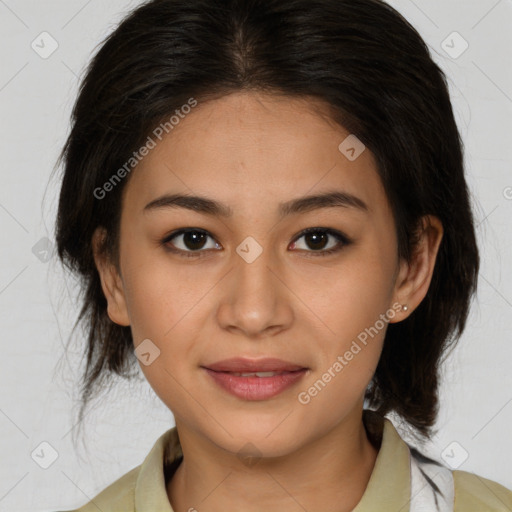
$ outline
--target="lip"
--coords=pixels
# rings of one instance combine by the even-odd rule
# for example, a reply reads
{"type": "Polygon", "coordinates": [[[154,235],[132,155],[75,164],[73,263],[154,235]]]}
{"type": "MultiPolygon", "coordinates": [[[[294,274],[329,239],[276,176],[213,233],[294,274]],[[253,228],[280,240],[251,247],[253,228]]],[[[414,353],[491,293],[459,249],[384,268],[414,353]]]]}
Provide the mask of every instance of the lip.
{"type": "Polygon", "coordinates": [[[269,358],[254,360],[243,358],[234,358],[203,366],[202,368],[220,388],[239,398],[250,401],[266,400],[278,395],[302,379],[307,372],[308,368],[275,358],[269,358]],[[262,377],[254,376],[242,376],[232,375],[233,373],[280,372],[276,375],[262,377]]]}
{"type": "Polygon", "coordinates": [[[296,364],[276,358],[271,358],[251,359],[240,357],[215,362],[211,364],[205,365],[202,367],[219,372],[237,372],[241,373],[246,372],[285,371],[290,372],[306,368],[304,366],[296,364]]]}

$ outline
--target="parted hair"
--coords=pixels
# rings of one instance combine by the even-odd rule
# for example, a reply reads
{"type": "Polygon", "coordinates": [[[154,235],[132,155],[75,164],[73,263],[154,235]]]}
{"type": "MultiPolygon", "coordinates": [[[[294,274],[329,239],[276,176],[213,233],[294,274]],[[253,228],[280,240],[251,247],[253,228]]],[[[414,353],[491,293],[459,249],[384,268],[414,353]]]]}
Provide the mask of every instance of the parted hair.
{"type": "Polygon", "coordinates": [[[79,277],[82,287],[81,306],[76,325],[81,324],[86,333],[85,362],[81,379],[80,423],[90,399],[114,376],[131,377],[137,365],[130,328],[114,324],[107,315],[107,305],[93,257],[92,235],[102,225],[108,234],[101,249],[117,263],[122,192],[130,176],[114,186],[107,197],[100,199],[95,191],[111,178],[147,140],[148,134],[193,97],[199,103],[240,91],[255,91],[323,101],[333,120],[358,137],[373,154],[394,216],[398,257],[409,261],[414,252],[419,218],[430,213],[443,223],[443,235],[428,293],[418,307],[403,321],[388,324],[380,360],[366,393],[367,404],[382,414],[395,412],[422,438],[430,437],[437,417],[440,368],[443,357],[462,335],[476,287],[480,260],[468,187],[464,175],[463,146],[453,113],[446,76],[432,58],[424,40],[402,15],[381,0],[155,0],[144,3],[128,14],[100,46],[87,66],[72,113],[70,133],[61,154],[62,180],[56,225],[57,252],[64,265],[79,277]]]}

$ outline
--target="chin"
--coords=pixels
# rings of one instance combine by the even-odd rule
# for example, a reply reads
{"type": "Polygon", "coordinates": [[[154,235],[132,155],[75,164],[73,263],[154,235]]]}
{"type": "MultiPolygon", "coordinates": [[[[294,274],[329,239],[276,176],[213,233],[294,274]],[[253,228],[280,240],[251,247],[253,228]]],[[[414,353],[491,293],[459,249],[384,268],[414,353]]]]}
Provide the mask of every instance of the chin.
{"type": "Polygon", "coordinates": [[[265,418],[255,417],[251,419],[248,414],[242,419],[225,423],[227,432],[222,427],[216,428],[210,439],[224,449],[241,457],[249,456],[258,457],[278,457],[286,455],[295,450],[300,446],[304,431],[295,423],[297,419],[292,419],[293,415],[286,419],[288,413],[282,413],[277,415],[269,415],[265,418]]]}

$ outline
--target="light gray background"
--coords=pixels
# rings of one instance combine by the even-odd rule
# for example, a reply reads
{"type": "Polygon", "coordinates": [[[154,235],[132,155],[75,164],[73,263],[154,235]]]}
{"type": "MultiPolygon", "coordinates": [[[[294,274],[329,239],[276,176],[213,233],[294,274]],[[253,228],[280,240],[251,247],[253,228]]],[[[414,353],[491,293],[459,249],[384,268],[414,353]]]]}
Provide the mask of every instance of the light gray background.
{"type": "MultiPolygon", "coordinates": [[[[66,359],[63,350],[77,312],[74,281],[63,274],[55,257],[45,263],[44,237],[52,237],[59,182],[49,178],[69,128],[69,116],[77,91],[78,80],[96,45],[109,33],[128,10],[140,2],[124,0],[0,0],[0,58],[1,153],[0,222],[2,240],[0,258],[0,304],[2,344],[0,363],[0,510],[9,512],[74,508],[84,503],[117,478],[141,463],[158,436],[175,423],[171,415],[142,377],[131,385],[120,384],[87,414],[86,447],[73,448],[71,435],[81,347],[79,338],[66,359]],[[41,52],[51,50],[51,39],[39,35],[46,30],[58,44],[57,50],[45,60],[30,47],[34,40],[41,52]],[[47,470],[40,467],[53,453],[42,441],[54,447],[59,456],[47,470]]],[[[468,180],[473,194],[482,264],[477,300],[473,304],[465,334],[445,366],[437,437],[423,450],[435,458],[512,487],[510,464],[512,457],[512,336],[509,323],[512,313],[512,170],[512,58],[512,0],[431,0],[427,1],[395,0],[391,2],[419,31],[431,48],[435,59],[448,75],[457,121],[465,143],[468,180]],[[467,51],[454,58],[463,43],[452,32],[457,31],[469,44],[467,51]],[[443,48],[443,40],[452,47],[450,56],[443,48]]]]}

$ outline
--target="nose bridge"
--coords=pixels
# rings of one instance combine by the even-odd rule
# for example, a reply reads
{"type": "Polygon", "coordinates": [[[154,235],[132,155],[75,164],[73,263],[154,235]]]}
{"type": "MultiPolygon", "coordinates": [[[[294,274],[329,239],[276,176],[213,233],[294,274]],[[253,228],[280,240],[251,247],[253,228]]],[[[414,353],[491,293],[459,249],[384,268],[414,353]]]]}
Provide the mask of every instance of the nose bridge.
{"type": "Polygon", "coordinates": [[[270,269],[277,264],[274,259],[275,252],[270,245],[270,237],[265,237],[263,242],[261,237],[259,242],[254,236],[248,236],[236,247],[237,258],[236,260],[234,276],[237,281],[237,289],[243,293],[264,293],[271,294],[275,285],[274,281],[275,277],[270,269]]]}
{"type": "Polygon", "coordinates": [[[230,285],[226,287],[222,303],[219,310],[219,319],[224,328],[236,328],[244,332],[248,336],[254,336],[271,327],[282,326],[289,321],[291,317],[287,312],[289,307],[285,304],[286,299],[283,293],[281,280],[276,277],[276,268],[280,267],[276,252],[270,246],[265,248],[265,244],[270,244],[270,237],[264,237],[265,241],[261,245],[255,237],[247,236],[236,248],[233,270],[230,274],[230,285]]]}

